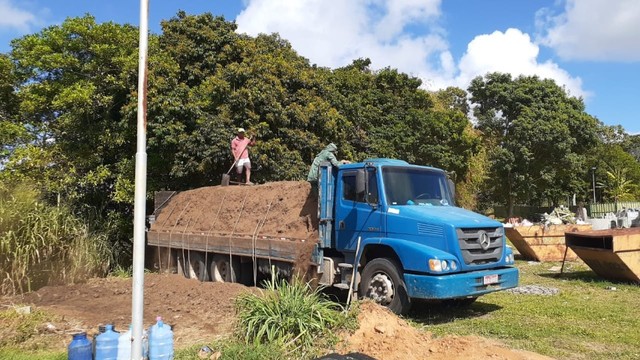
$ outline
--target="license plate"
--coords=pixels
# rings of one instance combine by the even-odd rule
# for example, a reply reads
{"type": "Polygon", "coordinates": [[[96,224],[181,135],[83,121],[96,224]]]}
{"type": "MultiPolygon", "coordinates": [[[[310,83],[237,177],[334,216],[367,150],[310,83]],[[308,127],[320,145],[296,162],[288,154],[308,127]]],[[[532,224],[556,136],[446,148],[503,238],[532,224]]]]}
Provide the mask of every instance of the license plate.
{"type": "Polygon", "coordinates": [[[497,274],[493,274],[491,275],[487,275],[483,277],[483,284],[486,285],[498,283],[499,279],[499,275],[497,274]]]}

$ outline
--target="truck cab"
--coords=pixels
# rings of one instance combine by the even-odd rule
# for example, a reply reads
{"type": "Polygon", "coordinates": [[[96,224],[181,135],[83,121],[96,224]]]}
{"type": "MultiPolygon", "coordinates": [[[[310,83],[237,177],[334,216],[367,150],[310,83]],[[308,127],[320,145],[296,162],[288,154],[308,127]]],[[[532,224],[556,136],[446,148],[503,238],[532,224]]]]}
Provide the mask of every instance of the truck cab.
{"type": "Polygon", "coordinates": [[[454,188],[445,171],[432,167],[413,165],[401,160],[383,159],[370,159],[363,162],[333,167],[328,164],[321,165],[319,183],[319,243],[315,255],[321,274],[320,283],[350,288],[349,283],[356,282],[359,296],[368,297],[402,315],[410,309],[412,299],[426,299],[449,300],[461,303],[470,303],[483,294],[515,287],[518,283],[518,270],[514,266],[513,252],[506,244],[503,225],[499,222],[455,205],[454,188]]]}

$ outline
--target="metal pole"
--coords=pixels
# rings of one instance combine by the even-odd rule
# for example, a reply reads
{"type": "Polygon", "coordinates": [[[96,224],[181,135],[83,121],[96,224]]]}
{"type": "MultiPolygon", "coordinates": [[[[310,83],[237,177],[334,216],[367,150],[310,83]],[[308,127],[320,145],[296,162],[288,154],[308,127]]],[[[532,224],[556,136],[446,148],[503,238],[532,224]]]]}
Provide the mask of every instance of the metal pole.
{"type": "Polygon", "coordinates": [[[146,122],[147,100],[147,59],[148,37],[148,0],[140,0],[139,49],[138,86],[137,129],[137,146],[135,172],[134,232],[133,259],[132,320],[132,339],[131,360],[138,360],[143,359],[143,333],[144,287],[145,224],[146,206],[147,157],[146,150],[146,122]]]}
{"type": "Polygon", "coordinates": [[[595,205],[596,201],[596,194],[595,177],[595,173],[596,167],[593,167],[591,168],[592,172],[592,176],[593,194],[593,202],[595,205]]]}

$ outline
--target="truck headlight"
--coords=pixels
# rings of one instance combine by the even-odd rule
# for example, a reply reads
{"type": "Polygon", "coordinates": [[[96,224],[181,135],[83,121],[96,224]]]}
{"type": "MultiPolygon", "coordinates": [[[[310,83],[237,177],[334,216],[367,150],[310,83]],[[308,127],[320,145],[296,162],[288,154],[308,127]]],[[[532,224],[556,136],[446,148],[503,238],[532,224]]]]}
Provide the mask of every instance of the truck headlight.
{"type": "Polygon", "coordinates": [[[507,254],[505,258],[505,262],[509,264],[513,264],[514,262],[514,257],[513,253],[508,253],[510,254],[507,254]]]}
{"type": "Polygon", "coordinates": [[[450,268],[453,269],[457,268],[457,265],[455,265],[455,261],[452,261],[448,262],[447,260],[433,259],[429,259],[428,264],[429,262],[429,269],[432,271],[437,272],[441,272],[448,271],[450,268]]]}
{"type": "Polygon", "coordinates": [[[504,258],[506,263],[509,264],[514,264],[515,262],[515,258],[511,246],[507,245],[506,244],[505,251],[505,256],[504,258]]]}

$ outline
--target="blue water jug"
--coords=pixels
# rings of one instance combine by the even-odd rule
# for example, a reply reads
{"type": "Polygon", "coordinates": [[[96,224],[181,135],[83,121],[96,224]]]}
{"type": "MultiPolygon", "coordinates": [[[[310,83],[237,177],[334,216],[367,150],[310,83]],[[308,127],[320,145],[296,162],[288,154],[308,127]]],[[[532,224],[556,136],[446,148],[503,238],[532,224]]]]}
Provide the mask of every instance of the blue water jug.
{"type": "Polygon", "coordinates": [[[92,360],[92,346],[91,342],[87,337],[86,333],[82,332],[73,335],[73,339],[68,347],[68,360],[92,360]]]}
{"type": "Polygon", "coordinates": [[[117,360],[131,360],[132,334],[132,327],[130,324],[129,330],[119,336],[117,355],[117,360]]]}
{"type": "Polygon", "coordinates": [[[117,348],[118,344],[119,334],[113,330],[113,325],[105,325],[105,332],[97,336],[96,339],[95,360],[117,360],[117,348]]]}
{"type": "Polygon", "coordinates": [[[169,325],[163,323],[162,318],[158,316],[157,323],[150,328],[149,333],[149,360],[172,360],[174,355],[173,346],[173,333],[169,325]]]}

